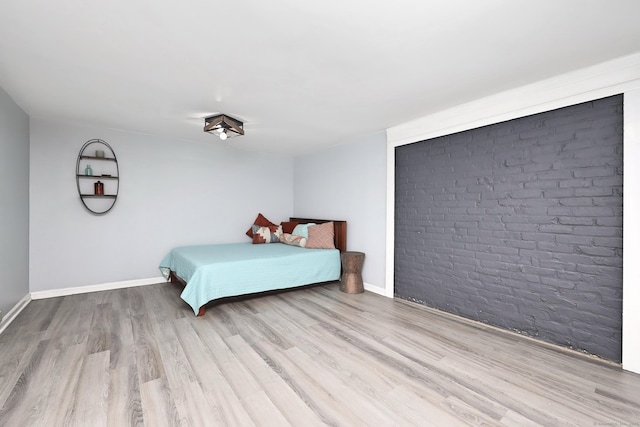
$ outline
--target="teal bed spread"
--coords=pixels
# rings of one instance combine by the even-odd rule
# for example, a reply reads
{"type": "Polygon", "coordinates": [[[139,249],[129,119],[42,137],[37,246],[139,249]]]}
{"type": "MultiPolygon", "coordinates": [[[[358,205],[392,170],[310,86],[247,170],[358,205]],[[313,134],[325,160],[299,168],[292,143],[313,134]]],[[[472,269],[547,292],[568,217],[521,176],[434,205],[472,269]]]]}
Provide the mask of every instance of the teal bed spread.
{"type": "Polygon", "coordinates": [[[239,243],[211,245],[187,246],[172,249],[161,262],[160,269],[167,279],[170,269],[187,283],[180,297],[190,305],[195,313],[209,301],[225,297],[242,295],[272,290],[282,289],[329,281],[338,280],[340,276],[340,252],[336,249],[309,249],[278,243],[264,244],[239,243]]]}

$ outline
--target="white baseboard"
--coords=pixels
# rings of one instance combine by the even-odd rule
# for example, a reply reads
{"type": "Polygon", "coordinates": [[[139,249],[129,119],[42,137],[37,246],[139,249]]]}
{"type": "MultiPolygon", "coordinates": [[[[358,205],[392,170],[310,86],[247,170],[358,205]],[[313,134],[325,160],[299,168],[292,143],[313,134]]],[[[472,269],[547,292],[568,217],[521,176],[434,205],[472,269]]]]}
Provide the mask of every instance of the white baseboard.
{"type": "MultiPolygon", "coordinates": [[[[368,283],[364,283],[364,289],[367,291],[375,293],[380,295],[389,297],[385,288],[382,288],[368,283]]],[[[393,295],[389,296],[393,298],[393,295]]]]}
{"type": "Polygon", "coordinates": [[[31,292],[31,299],[35,300],[49,298],[86,293],[118,289],[156,284],[166,282],[165,277],[153,277],[155,278],[140,279],[91,285],[41,291],[31,292]]]}
{"type": "Polygon", "coordinates": [[[3,318],[2,322],[0,322],[0,335],[18,315],[29,303],[32,299],[30,295],[27,294],[11,308],[8,312],[3,318]]]}

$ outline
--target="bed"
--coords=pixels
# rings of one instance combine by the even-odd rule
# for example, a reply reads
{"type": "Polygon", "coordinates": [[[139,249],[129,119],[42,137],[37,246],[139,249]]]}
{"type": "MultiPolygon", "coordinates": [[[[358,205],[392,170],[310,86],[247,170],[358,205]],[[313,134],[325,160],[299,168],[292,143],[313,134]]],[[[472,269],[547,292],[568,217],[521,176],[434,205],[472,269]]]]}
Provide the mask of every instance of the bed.
{"type": "Polygon", "coordinates": [[[288,220],[301,224],[322,224],[333,222],[334,241],[335,249],[311,249],[279,243],[262,244],[240,243],[209,245],[185,246],[172,249],[160,263],[160,269],[165,277],[172,282],[184,286],[181,297],[193,310],[197,316],[203,316],[207,302],[224,298],[292,288],[301,286],[338,280],[341,272],[340,253],[346,250],[346,221],[327,220],[292,217],[288,220]]]}

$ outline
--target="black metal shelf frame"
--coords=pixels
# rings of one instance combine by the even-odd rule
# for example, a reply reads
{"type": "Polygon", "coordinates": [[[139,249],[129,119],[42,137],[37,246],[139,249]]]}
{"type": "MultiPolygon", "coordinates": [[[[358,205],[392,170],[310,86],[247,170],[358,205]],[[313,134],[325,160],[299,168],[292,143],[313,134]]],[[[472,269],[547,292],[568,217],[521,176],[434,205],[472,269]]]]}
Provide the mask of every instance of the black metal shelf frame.
{"type": "Polygon", "coordinates": [[[84,144],[80,150],[77,158],[76,169],[76,181],[78,193],[81,201],[85,208],[90,212],[96,215],[103,215],[110,211],[115,205],[119,191],[119,183],[120,173],[117,158],[113,149],[108,143],[100,139],[91,139],[84,144]],[[85,179],[106,180],[115,180],[116,187],[115,194],[92,194],[82,193],[80,186],[80,181],[85,179]],[[115,162],[116,170],[116,175],[87,175],[82,173],[81,164],[82,160],[100,161],[115,162]],[[113,199],[107,209],[101,210],[90,207],[86,201],[92,199],[113,199]],[[104,145],[105,157],[92,156],[84,154],[91,145],[94,148],[99,147],[102,151],[104,145]]]}

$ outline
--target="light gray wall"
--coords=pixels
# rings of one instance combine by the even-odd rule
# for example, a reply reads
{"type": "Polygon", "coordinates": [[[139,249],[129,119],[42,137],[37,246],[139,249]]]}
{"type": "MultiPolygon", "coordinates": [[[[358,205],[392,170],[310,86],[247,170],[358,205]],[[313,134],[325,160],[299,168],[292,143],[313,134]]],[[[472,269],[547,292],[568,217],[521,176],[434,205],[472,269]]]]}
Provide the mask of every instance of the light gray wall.
{"type": "Polygon", "coordinates": [[[382,293],[385,283],[386,166],[386,134],[383,132],[362,137],[328,149],[303,156],[294,158],[294,211],[296,216],[346,220],[348,224],[348,250],[365,252],[365,262],[363,268],[363,279],[366,284],[378,287],[382,293]]]}
{"type": "MultiPolygon", "coordinates": [[[[233,149],[233,140],[223,143],[213,136],[210,143],[198,143],[94,127],[67,124],[36,118],[31,118],[31,183],[30,288],[31,292],[159,277],[158,265],[170,248],[180,245],[250,241],[244,234],[259,211],[274,221],[285,220],[293,210],[293,158],[244,152],[233,149]],[[75,175],[77,155],[84,142],[95,138],[103,139],[111,145],[118,157],[120,169],[120,193],[114,208],[103,216],[92,215],[82,205],[77,193],[75,175]]],[[[100,173],[96,163],[93,174],[100,173]]]]}
{"type": "Polygon", "coordinates": [[[0,310],[5,314],[19,301],[29,293],[29,152],[29,118],[4,90],[0,88],[0,198],[2,205],[0,216],[0,269],[2,276],[0,283],[0,310]]]}

